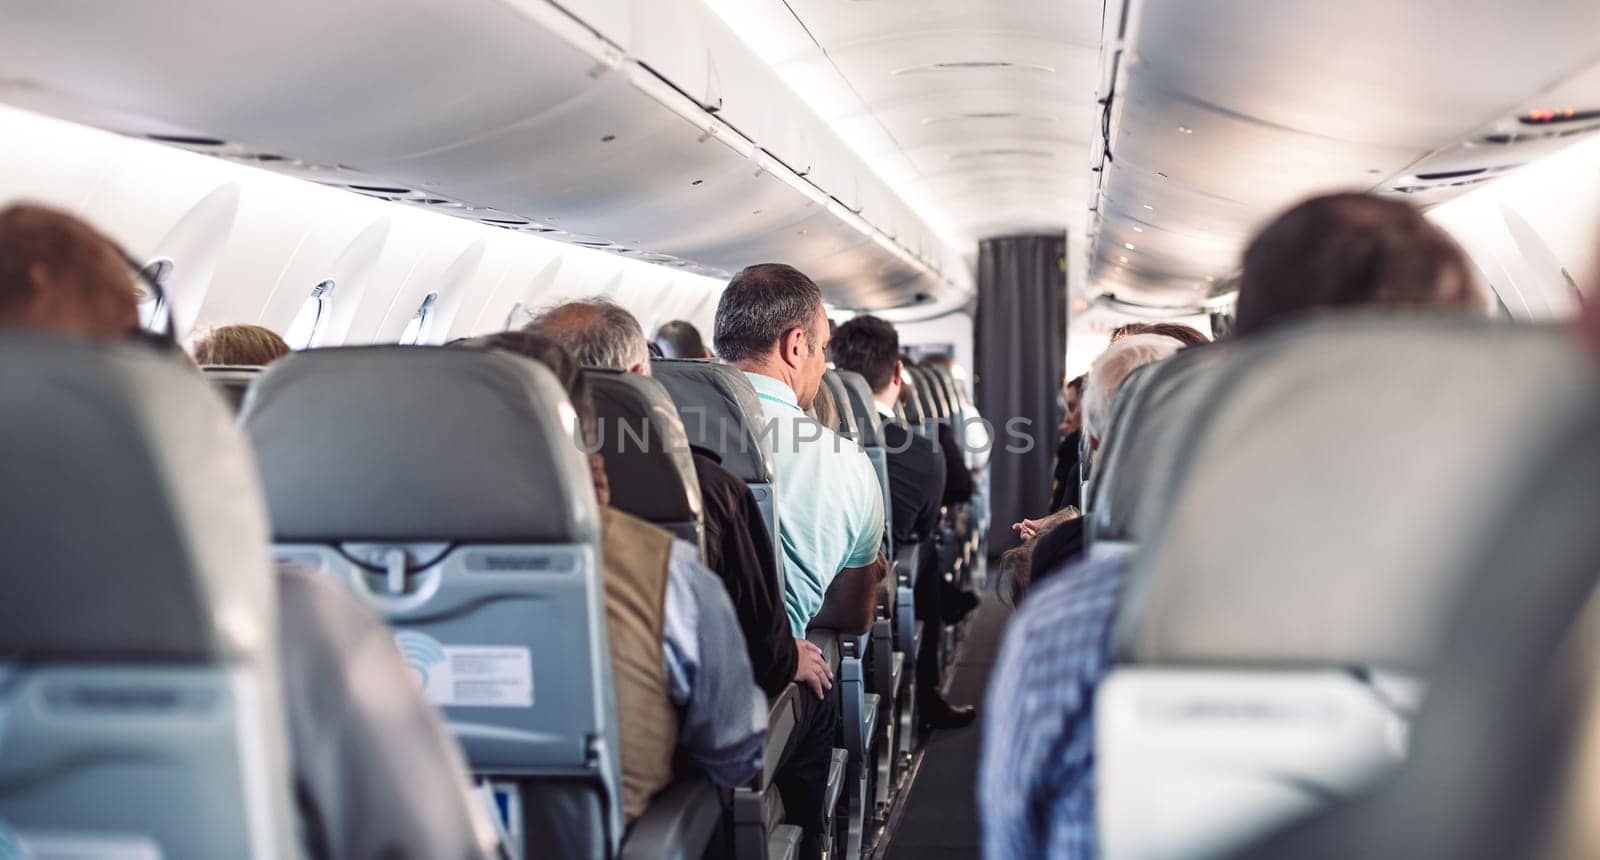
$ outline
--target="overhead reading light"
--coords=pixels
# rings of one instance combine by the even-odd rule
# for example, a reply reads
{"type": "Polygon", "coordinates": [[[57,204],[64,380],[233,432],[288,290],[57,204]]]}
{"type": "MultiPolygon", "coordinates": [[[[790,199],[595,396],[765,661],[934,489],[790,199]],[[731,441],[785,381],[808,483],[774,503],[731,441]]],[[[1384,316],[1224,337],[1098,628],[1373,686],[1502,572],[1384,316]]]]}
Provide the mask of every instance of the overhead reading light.
{"type": "Polygon", "coordinates": [[[1129,243],[1125,242],[1124,247],[1129,250],[1135,250],[1135,246],[1133,243],[1129,243]]]}
{"type": "Polygon", "coordinates": [[[979,71],[1009,69],[1034,72],[1054,73],[1056,70],[1052,67],[1040,64],[1015,62],[1000,60],[976,60],[972,61],[952,61],[921,64],[897,69],[891,72],[891,76],[956,71],[979,71]]]}
{"type": "Polygon", "coordinates": [[[1600,119],[1600,109],[1579,109],[1569,106],[1551,110],[1533,110],[1518,117],[1518,121],[1524,125],[1548,125],[1587,121],[1600,119]]]}

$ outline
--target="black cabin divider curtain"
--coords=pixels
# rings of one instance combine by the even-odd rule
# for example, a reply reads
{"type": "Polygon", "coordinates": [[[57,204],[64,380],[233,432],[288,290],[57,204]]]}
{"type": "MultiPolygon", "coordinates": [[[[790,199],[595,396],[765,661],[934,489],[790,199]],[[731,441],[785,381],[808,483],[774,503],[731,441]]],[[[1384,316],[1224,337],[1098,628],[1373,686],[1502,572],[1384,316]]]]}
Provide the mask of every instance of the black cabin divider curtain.
{"type": "Polygon", "coordinates": [[[975,348],[976,397],[983,416],[994,425],[995,445],[990,457],[992,526],[989,537],[990,552],[1000,552],[1019,543],[1010,526],[1022,518],[1044,515],[1049,505],[1053,460],[1060,417],[1058,403],[1064,370],[1066,327],[1065,235],[1056,234],[1002,237],[981,241],[978,261],[975,348]]]}

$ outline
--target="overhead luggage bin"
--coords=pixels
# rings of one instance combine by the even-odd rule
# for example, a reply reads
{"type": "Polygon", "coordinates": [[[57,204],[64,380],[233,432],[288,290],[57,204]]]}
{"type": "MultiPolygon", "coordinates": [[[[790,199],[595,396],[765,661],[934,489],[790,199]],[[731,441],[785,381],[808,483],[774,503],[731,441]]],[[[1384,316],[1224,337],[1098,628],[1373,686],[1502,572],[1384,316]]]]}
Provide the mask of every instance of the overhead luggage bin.
{"type": "Polygon", "coordinates": [[[0,41],[0,101],[400,202],[704,273],[726,275],[756,260],[785,260],[813,275],[832,303],[845,307],[960,304],[972,294],[972,279],[960,255],[900,200],[716,15],[698,3],[627,0],[586,3],[570,12],[547,0],[469,0],[444,9],[421,0],[359,0],[334,10],[302,0],[269,8],[168,0],[134,9],[71,1],[12,13],[0,41]],[[694,26],[663,25],[669,5],[694,26]]]}

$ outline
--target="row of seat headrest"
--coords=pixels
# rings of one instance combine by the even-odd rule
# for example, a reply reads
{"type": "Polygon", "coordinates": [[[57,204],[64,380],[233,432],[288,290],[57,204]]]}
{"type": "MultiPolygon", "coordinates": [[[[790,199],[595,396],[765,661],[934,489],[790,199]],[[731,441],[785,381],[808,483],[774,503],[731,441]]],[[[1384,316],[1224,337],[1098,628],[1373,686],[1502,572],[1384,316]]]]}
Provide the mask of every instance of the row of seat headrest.
{"type": "Polygon", "coordinates": [[[0,337],[0,387],[6,406],[0,413],[0,482],[7,488],[0,523],[7,575],[0,578],[0,656],[25,660],[88,660],[137,657],[161,662],[235,657],[265,651],[276,636],[267,520],[253,462],[226,406],[181,359],[137,345],[97,345],[32,333],[8,332],[0,337]]]}
{"type": "MultiPolygon", "coordinates": [[[[7,395],[26,407],[6,410],[4,477],[11,488],[4,531],[14,568],[43,575],[11,578],[4,601],[14,618],[0,633],[6,653],[91,653],[134,650],[153,656],[199,656],[259,645],[268,635],[267,543],[588,542],[598,535],[598,511],[586,458],[574,438],[574,414],[561,386],[546,367],[509,353],[478,349],[376,346],[318,350],[290,355],[266,369],[208,368],[210,379],[230,397],[242,398],[237,431],[224,404],[180,360],[136,346],[94,346],[42,336],[8,334],[3,341],[7,395]],[[68,629],[58,623],[67,615],[82,619],[68,629]]],[[[655,361],[654,378],[586,370],[601,421],[599,442],[618,479],[613,487],[618,505],[657,521],[698,520],[700,503],[689,443],[721,451],[724,466],[752,484],[772,481],[771,457],[749,417],[763,414],[747,380],[734,368],[703,361],[655,361]]],[[[870,389],[857,373],[830,372],[829,384],[863,445],[882,443],[870,389]]]]}
{"type": "Polygon", "coordinates": [[[561,385],[542,364],[498,350],[380,346],[307,351],[281,359],[262,374],[247,396],[239,419],[255,451],[278,543],[343,541],[552,543],[593,541],[598,531],[598,514],[589,467],[574,437],[574,414],[561,385]]]}
{"type": "Polygon", "coordinates": [[[1419,316],[1355,315],[1312,322],[1243,342],[1193,349],[1147,369],[1120,396],[1094,502],[1096,538],[1129,537],[1141,543],[1116,638],[1121,656],[1132,661],[1191,664],[1373,665],[1413,670],[1430,664],[1461,589],[1463,575],[1483,549],[1481,537],[1502,532],[1517,516],[1502,493],[1581,427],[1600,427],[1600,372],[1579,339],[1563,328],[1419,316]]]}

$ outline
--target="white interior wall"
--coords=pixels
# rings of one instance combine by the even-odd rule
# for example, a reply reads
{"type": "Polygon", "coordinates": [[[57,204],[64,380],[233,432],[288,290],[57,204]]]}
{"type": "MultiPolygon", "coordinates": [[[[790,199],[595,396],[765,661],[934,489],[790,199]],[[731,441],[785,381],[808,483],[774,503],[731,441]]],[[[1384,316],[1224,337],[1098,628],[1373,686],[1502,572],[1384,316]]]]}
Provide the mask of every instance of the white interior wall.
{"type": "Polygon", "coordinates": [[[1535,319],[1562,318],[1577,312],[1577,300],[1561,272],[1563,268],[1586,294],[1592,297],[1600,275],[1595,254],[1600,248],[1600,138],[1579,143],[1432,210],[1429,216],[1453,235],[1473,259],[1484,278],[1492,284],[1514,317],[1535,319]]]}
{"type": "Polygon", "coordinates": [[[531,309],[569,298],[600,294],[613,297],[640,317],[647,330],[671,318],[687,318],[708,333],[722,282],[640,261],[380,200],[219,159],[141,141],[7,107],[0,107],[0,138],[8,142],[0,163],[0,205],[29,200],[58,207],[83,217],[122,244],[136,260],[168,255],[174,262],[173,282],[194,281],[172,294],[177,320],[199,326],[254,321],[283,333],[317,282],[334,276],[333,315],[348,319],[347,333],[327,332],[320,345],[395,342],[427,293],[440,292],[429,341],[500,330],[516,304],[531,309]]]}

